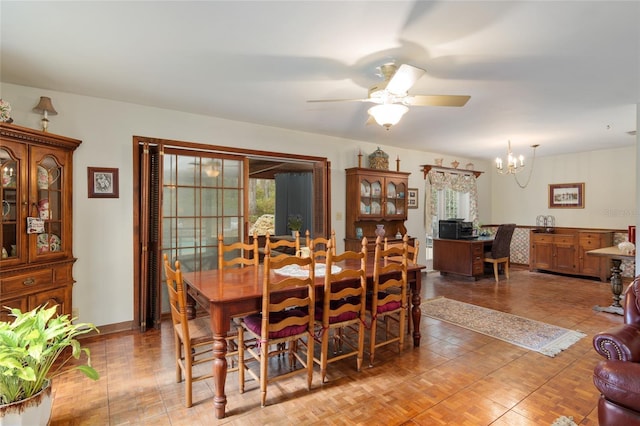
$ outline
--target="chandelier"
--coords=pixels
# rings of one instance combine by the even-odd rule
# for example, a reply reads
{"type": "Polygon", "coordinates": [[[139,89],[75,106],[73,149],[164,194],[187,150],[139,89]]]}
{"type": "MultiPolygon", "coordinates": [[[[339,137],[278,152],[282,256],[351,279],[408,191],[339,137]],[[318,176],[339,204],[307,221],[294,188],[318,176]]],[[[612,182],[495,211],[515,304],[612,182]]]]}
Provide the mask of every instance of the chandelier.
{"type": "Polygon", "coordinates": [[[514,174],[518,173],[524,169],[524,156],[522,155],[516,158],[516,156],[512,153],[510,140],[509,139],[508,144],[507,158],[505,163],[501,157],[496,157],[496,166],[498,173],[503,174],[514,174]]]}
{"type": "Polygon", "coordinates": [[[525,159],[523,155],[516,156],[512,153],[510,140],[509,139],[506,161],[499,157],[496,158],[496,169],[499,174],[514,175],[516,182],[521,188],[525,188],[528,184],[532,174],[535,157],[535,151],[539,144],[530,145],[533,149],[533,156],[529,173],[526,183],[522,184],[518,181],[516,174],[525,169],[525,159]]]}

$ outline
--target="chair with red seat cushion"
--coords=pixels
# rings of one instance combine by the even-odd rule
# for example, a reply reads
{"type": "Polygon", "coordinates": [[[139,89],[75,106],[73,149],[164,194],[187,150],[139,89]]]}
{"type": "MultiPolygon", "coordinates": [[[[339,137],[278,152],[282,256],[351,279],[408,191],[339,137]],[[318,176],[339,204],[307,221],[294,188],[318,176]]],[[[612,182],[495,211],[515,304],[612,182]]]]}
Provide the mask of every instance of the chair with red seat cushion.
{"type": "Polygon", "coordinates": [[[367,239],[363,238],[360,251],[346,251],[336,256],[332,240],[328,241],[325,253],[326,268],[323,295],[323,300],[319,303],[315,313],[316,327],[320,327],[320,340],[321,344],[320,359],[314,358],[315,362],[320,365],[322,382],[325,382],[328,364],[356,355],[356,368],[359,372],[363,361],[366,313],[365,311],[366,281],[367,239]],[[332,271],[337,264],[349,260],[357,261],[357,266],[349,269],[342,264],[341,270],[332,271]],[[334,355],[330,357],[329,348],[329,342],[332,336],[334,344],[334,355]],[[346,280],[353,281],[353,285],[344,286],[346,280]],[[351,350],[344,352],[345,346],[351,350]]]}
{"type": "Polygon", "coordinates": [[[407,313],[407,275],[408,253],[408,237],[404,235],[402,247],[394,246],[384,250],[380,236],[376,240],[374,259],[373,286],[373,291],[367,303],[367,309],[370,314],[370,365],[373,365],[376,348],[398,342],[399,352],[403,349],[405,333],[403,331],[407,313]],[[384,320],[385,328],[385,337],[383,341],[377,332],[377,328],[379,320],[384,320]],[[398,327],[397,333],[391,334],[390,326],[392,318],[396,320],[398,327]],[[400,260],[388,260],[391,258],[400,260]],[[382,276],[386,277],[383,281],[382,276]]]}
{"type": "Polygon", "coordinates": [[[284,256],[272,257],[268,244],[265,248],[262,308],[261,313],[248,315],[241,320],[238,330],[238,351],[240,392],[244,392],[244,381],[246,372],[260,383],[261,395],[261,406],[265,407],[268,383],[303,373],[307,373],[307,388],[311,389],[313,373],[313,354],[314,342],[315,264],[313,253],[310,257],[284,256]],[[290,366],[295,359],[302,364],[303,368],[294,369],[280,375],[269,377],[268,372],[269,356],[278,353],[282,353],[280,349],[272,353],[268,350],[271,345],[281,348],[283,344],[288,344],[290,366]],[[253,372],[246,363],[245,354],[260,363],[259,373],[253,372]],[[259,342],[257,347],[243,344],[248,341],[244,335],[259,342]],[[300,348],[307,348],[306,358],[300,354],[300,348]]]}

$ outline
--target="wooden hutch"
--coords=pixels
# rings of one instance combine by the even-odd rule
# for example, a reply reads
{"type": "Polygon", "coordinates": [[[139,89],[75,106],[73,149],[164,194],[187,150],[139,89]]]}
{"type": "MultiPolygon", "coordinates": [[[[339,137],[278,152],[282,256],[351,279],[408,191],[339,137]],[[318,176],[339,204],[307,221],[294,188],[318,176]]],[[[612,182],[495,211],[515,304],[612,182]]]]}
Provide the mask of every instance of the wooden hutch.
{"type": "MultiPolygon", "coordinates": [[[[397,233],[404,235],[407,231],[404,223],[407,219],[407,210],[408,178],[411,173],[405,172],[356,167],[346,169],[346,215],[345,250],[358,251],[361,246],[361,238],[357,233],[357,229],[362,229],[362,236],[367,237],[368,243],[368,251],[373,252],[375,248],[376,232],[377,225],[382,225],[385,230],[385,236],[391,241],[401,241],[395,237],[397,233]]],[[[415,239],[410,237],[409,244],[413,245],[415,239]]]]}
{"type": "MultiPolygon", "coordinates": [[[[59,313],[72,315],[72,268],[75,261],[72,250],[72,160],[74,150],[80,145],[81,141],[6,123],[0,123],[0,197],[2,201],[2,215],[0,225],[0,306],[6,306],[27,311],[44,304],[57,305],[59,313]],[[42,219],[38,221],[27,224],[31,218],[42,219]]],[[[0,310],[0,322],[10,319],[7,309],[0,310]]]]}

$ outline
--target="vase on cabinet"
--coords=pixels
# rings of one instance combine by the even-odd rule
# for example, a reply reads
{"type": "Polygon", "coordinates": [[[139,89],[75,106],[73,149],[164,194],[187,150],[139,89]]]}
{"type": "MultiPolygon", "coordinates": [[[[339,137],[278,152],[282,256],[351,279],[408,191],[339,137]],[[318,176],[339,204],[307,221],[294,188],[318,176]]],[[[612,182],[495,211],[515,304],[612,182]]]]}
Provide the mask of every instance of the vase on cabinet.
{"type": "Polygon", "coordinates": [[[381,238],[382,238],[385,236],[385,232],[384,225],[382,224],[377,224],[376,227],[375,234],[381,238]]]}

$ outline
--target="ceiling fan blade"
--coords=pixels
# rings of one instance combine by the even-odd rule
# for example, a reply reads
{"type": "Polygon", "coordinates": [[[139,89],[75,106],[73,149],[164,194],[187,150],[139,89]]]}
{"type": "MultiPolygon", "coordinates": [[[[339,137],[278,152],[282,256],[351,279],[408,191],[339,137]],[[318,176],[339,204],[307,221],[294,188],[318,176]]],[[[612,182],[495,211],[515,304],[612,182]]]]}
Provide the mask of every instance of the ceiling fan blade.
{"type": "Polygon", "coordinates": [[[391,78],[385,89],[390,93],[398,95],[403,95],[411,88],[420,77],[425,74],[425,70],[420,68],[405,64],[402,64],[391,78]]]}
{"type": "Polygon", "coordinates": [[[376,100],[372,100],[371,98],[366,98],[368,99],[329,99],[311,100],[307,100],[308,103],[332,102],[376,102],[376,100]]]}
{"type": "Polygon", "coordinates": [[[470,98],[470,96],[458,95],[415,95],[413,96],[408,96],[404,98],[403,103],[410,106],[442,106],[461,107],[465,105],[470,98]]]}

